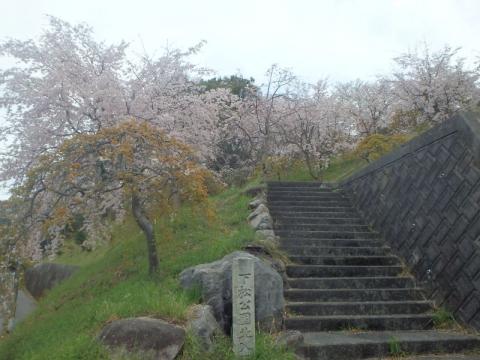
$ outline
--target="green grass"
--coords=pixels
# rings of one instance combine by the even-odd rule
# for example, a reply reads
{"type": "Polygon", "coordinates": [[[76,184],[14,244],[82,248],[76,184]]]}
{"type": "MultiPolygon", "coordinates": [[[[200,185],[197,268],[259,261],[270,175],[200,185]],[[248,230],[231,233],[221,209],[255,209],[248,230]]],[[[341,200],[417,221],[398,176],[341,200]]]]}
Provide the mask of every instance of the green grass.
{"type": "MultiPolygon", "coordinates": [[[[347,178],[362,168],[368,165],[366,161],[356,156],[352,153],[346,153],[348,154],[341,155],[335,158],[330,162],[329,167],[321,172],[320,177],[320,181],[331,182],[339,182],[347,178]]],[[[315,180],[310,174],[306,165],[300,161],[295,161],[283,170],[279,172],[278,171],[269,175],[267,180],[298,181],[313,181],[315,180]]]]}
{"type": "MultiPolygon", "coordinates": [[[[71,244],[56,262],[79,265],[81,269],[71,278],[53,289],[43,298],[34,314],[18,325],[14,332],[0,341],[0,360],[25,359],[31,360],[92,359],[108,359],[108,352],[95,339],[100,330],[107,322],[117,319],[138,316],[149,316],[161,318],[184,325],[188,308],[199,301],[199,292],[188,292],[181,289],[178,282],[178,274],[186,267],[215,260],[241,247],[253,239],[253,230],[246,224],[248,198],[240,194],[240,189],[230,189],[212,199],[212,207],[216,209],[216,219],[209,219],[201,210],[186,206],[180,209],[176,217],[156,221],[155,228],[157,236],[161,270],[158,276],[152,277],[148,275],[144,237],[131,219],[114,229],[112,243],[91,253],[81,252],[71,244]]],[[[192,338],[187,341],[181,359],[232,359],[230,340],[220,338],[214,352],[208,355],[200,353],[192,338]]],[[[273,348],[271,336],[259,334],[255,359],[293,359],[292,355],[273,348]]]]}
{"type": "Polygon", "coordinates": [[[401,349],[401,345],[396,337],[393,336],[388,339],[388,341],[389,355],[393,357],[394,359],[399,358],[405,357],[406,353],[401,349]]]}
{"type": "Polygon", "coordinates": [[[433,323],[435,328],[438,329],[451,329],[460,328],[460,326],[456,321],[454,315],[443,307],[441,307],[434,310],[436,311],[433,314],[433,323]]]}
{"type": "MultiPolygon", "coordinates": [[[[360,157],[360,153],[354,149],[331,159],[329,166],[320,172],[318,180],[330,183],[339,183],[370,164],[366,160],[360,157]]],[[[299,181],[312,181],[316,180],[311,175],[304,161],[300,160],[289,160],[281,157],[271,160],[267,167],[270,170],[266,180],[299,181]]],[[[407,142],[429,129],[428,125],[423,125],[413,129],[406,133],[401,135],[401,143],[407,142]]],[[[383,135],[386,142],[399,142],[398,135],[383,135]]],[[[389,151],[380,149],[376,149],[376,156],[379,157],[386,155],[389,151]]],[[[390,149],[395,150],[400,144],[398,143],[390,149]]]]}

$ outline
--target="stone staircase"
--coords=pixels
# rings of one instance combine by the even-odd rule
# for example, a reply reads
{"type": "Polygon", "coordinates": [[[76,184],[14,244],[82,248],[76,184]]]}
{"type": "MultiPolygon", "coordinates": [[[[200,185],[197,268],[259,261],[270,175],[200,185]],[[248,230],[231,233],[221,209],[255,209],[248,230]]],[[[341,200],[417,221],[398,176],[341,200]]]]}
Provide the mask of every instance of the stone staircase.
{"type": "Polygon", "coordinates": [[[384,243],[379,235],[371,230],[361,219],[346,197],[330,188],[309,182],[269,182],[268,187],[268,206],[275,222],[275,232],[280,237],[281,247],[289,256],[293,264],[287,267],[288,282],[285,292],[287,310],[286,329],[291,330],[301,330],[306,341],[298,353],[308,359],[340,360],[373,358],[380,359],[402,352],[414,354],[427,353],[451,353],[467,351],[480,347],[480,338],[466,334],[450,331],[440,331],[433,329],[433,303],[425,298],[421,289],[417,287],[413,278],[406,274],[401,262],[384,243]]]}

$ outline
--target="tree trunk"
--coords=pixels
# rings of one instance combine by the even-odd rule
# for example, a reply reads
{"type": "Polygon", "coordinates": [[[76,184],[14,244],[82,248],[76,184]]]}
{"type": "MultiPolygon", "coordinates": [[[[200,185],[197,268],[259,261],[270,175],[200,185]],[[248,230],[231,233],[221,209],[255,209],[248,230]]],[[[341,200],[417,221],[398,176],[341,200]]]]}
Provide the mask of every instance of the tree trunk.
{"type": "Polygon", "coordinates": [[[312,178],[318,181],[320,181],[320,173],[315,173],[311,159],[308,153],[306,152],[304,152],[305,161],[310,175],[312,178]]]}
{"type": "Polygon", "coordinates": [[[133,215],[138,225],[144,233],[145,235],[147,246],[147,251],[149,266],[149,273],[152,274],[157,273],[159,265],[154,230],[153,226],[150,220],[146,215],[144,210],[140,199],[136,193],[132,193],[132,209],[133,215]]]}
{"type": "Polygon", "coordinates": [[[17,309],[17,302],[19,286],[19,280],[18,276],[20,270],[18,265],[18,261],[16,261],[15,268],[12,274],[13,279],[13,287],[12,291],[13,291],[12,297],[13,299],[11,302],[11,310],[10,317],[8,323],[8,327],[7,331],[10,333],[12,332],[15,324],[16,313],[17,309]]]}

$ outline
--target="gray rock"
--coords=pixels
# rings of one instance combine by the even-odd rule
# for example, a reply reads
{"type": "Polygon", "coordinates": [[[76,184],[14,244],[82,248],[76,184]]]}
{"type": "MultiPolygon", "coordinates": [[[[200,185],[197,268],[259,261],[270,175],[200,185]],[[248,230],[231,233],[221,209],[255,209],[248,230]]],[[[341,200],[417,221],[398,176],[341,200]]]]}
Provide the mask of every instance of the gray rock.
{"type": "Polygon", "coordinates": [[[264,204],[260,204],[255,211],[250,214],[247,219],[250,225],[256,230],[269,230],[273,229],[273,220],[270,214],[268,208],[264,204]]]}
{"type": "Polygon", "coordinates": [[[288,283],[288,277],[286,273],[286,259],[282,259],[277,256],[274,256],[271,252],[272,247],[270,246],[267,247],[261,242],[254,244],[250,244],[245,247],[244,250],[253,255],[260,258],[272,268],[281,276],[283,280],[284,288],[289,286],[288,283]]]}
{"type": "Polygon", "coordinates": [[[256,209],[259,205],[264,204],[265,204],[265,200],[261,197],[259,197],[251,201],[248,205],[249,209],[256,209]]]}
{"type": "Polygon", "coordinates": [[[253,212],[248,215],[247,220],[250,221],[259,215],[263,213],[269,213],[269,211],[266,205],[264,204],[260,204],[253,212]]]}
{"type": "Polygon", "coordinates": [[[252,258],[254,262],[255,278],[255,317],[261,328],[267,330],[278,329],[282,326],[284,306],[283,289],[283,283],[282,278],[274,269],[258,258],[246,252],[238,251],[224,257],[220,260],[207,264],[203,264],[186,269],[180,275],[180,282],[183,287],[188,289],[196,287],[200,288],[202,294],[202,298],[205,303],[212,306],[214,315],[220,325],[227,334],[231,332],[232,316],[232,265],[233,259],[240,257],[247,257],[252,258]]]}
{"type": "Polygon", "coordinates": [[[25,271],[25,287],[35,299],[39,299],[43,295],[45,291],[50,289],[71,276],[74,272],[78,270],[77,266],[66,265],[50,263],[42,263],[30,268],[25,271]]]}
{"type": "Polygon", "coordinates": [[[114,350],[124,350],[128,352],[145,352],[152,355],[152,358],[158,360],[171,360],[175,358],[183,347],[185,340],[185,329],[168,323],[162,320],[145,317],[131,318],[114,321],[104,327],[98,337],[101,342],[114,350]]]}
{"type": "Polygon", "coordinates": [[[275,341],[276,346],[277,346],[291,350],[295,350],[301,346],[303,344],[304,340],[303,334],[300,331],[296,330],[290,330],[282,332],[277,336],[277,337],[275,341]]]}
{"type": "Polygon", "coordinates": [[[203,350],[207,351],[211,351],[213,348],[213,339],[215,335],[220,334],[222,330],[219,325],[214,316],[212,307],[208,305],[196,305],[191,309],[187,325],[187,329],[196,337],[199,343],[203,350]]]}
{"type": "Polygon", "coordinates": [[[255,233],[255,240],[267,242],[269,244],[274,247],[278,247],[278,239],[273,230],[268,229],[266,230],[257,230],[255,233]]]}

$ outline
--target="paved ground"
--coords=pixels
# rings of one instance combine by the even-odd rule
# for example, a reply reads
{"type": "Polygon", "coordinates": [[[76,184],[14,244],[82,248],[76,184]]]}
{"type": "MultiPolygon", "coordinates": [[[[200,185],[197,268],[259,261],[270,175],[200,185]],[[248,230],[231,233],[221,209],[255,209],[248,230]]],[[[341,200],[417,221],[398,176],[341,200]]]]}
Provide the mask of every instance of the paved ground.
{"type": "Polygon", "coordinates": [[[473,355],[457,355],[449,354],[447,355],[428,355],[424,356],[404,357],[396,357],[382,358],[378,358],[366,359],[369,360],[480,360],[480,354],[476,355],[472,354],[473,355]]]}
{"type": "MultiPolygon", "coordinates": [[[[15,324],[21,321],[34,311],[36,307],[36,302],[27,291],[23,290],[19,290],[17,300],[16,311],[15,324]]],[[[0,333],[3,331],[2,326],[3,320],[0,316],[0,333]]]]}

